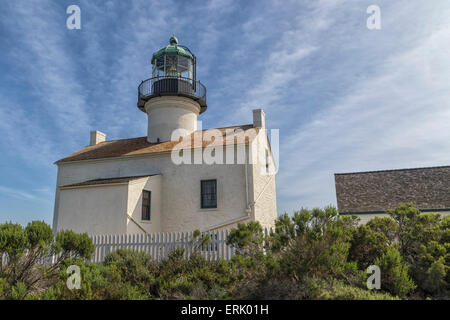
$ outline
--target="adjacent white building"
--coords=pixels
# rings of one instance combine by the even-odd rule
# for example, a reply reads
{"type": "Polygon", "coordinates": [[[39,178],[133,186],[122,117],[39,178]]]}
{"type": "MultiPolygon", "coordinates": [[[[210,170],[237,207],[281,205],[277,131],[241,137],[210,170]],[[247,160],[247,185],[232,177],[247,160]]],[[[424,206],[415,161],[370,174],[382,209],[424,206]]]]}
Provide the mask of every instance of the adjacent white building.
{"type": "Polygon", "coordinates": [[[139,85],[138,107],[148,116],[148,135],[144,137],[108,141],[104,133],[97,131],[91,132],[90,145],[56,162],[58,169],[53,226],[54,232],[65,229],[96,234],[144,233],[200,230],[205,231],[232,227],[241,222],[258,221],[265,227],[272,227],[277,216],[275,178],[276,169],[265,125],[265,114],[261,109],[253,110],[253,124],[206,130],[197,129],[197,117],[206,110],[206,88],[196,78],[196,58],[188,48],[179,45],[176,38],[172,37],[168,45],[152,55],[153,76],[139,85]]]}

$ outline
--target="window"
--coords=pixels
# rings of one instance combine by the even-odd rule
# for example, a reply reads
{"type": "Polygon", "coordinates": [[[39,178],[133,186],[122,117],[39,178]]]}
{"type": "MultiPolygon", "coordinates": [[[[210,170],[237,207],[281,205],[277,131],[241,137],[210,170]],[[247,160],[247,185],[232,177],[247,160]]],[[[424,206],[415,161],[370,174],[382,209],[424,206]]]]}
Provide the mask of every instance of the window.
{"type": "Polygon", "coordinates": [[[217,181],[215,180],[202,180],[201,183],[201,208],[217,208],[217,181]]]}
{"type": "Polygon", "coordinates": [[[269,154],[267,148],[265,151],[265,160],[266,164],[265,165],[267,175],[269,172],[269,154]]]}
{"type": "Polygon", "coordinates": [[[149,221],[150,221],[151,205],[151,192],[149,191],[145,191],[144,189],[142,196],[142,220],[149,221]]]}

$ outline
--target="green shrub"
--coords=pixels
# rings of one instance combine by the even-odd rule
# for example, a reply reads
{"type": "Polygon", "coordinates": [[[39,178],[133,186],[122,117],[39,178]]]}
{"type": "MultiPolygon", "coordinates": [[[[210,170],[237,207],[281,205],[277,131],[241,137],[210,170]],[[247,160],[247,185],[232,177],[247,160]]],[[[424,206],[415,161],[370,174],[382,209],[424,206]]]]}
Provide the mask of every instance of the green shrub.
{"type": "Polygon", "coordinates": [[[27,298],[57,282],[59,269],[65,258],[72,257],[77,257],[88,258],[92,255],[94,248],[92,241],[86,234],[79,235],[71,231],[63,231],[59,232],[55,241],[51,227],[42,221],[32,221],[24,228],[17,224],[8,223],[0,224],[0,256],[6,255],[8,262],[5,266],[0,260],[0,277],[6,281],[11,289],[11,297],[15,298],[19,298],[23,295],[27,298]],[[54,254],[61,253],[60,257],[52,266],[45,268],[40,263],[41,259],[48,257],[49,254],[54,254]]]}
{"type": "Polygon", "coordinates": [[[42,221],[33,221],[29,223],[25,229],[25,232],[27,240],[27,244],[32,248],[48,249],[53,240],[53,234],[52,230],[49,225],[42,221]]]}
{"type": "Polygon", "coordinates": [[[232,246],[236,248],[239,253],[253,253],[261,250],[263,248],[261,247],[263,240],[263,230],[259,222],[253,221],[246,224],[242,223],[239,223],[236,229],[231,230],[227,240],[227,244],[232,246]]]}
{"type": "Polygon", "coordinates": [[[408,272],[408,266],[403,263],[403,259],[398,250],[393,247],[389,247],[385,253],[381,257],[376,259],[375,264],[380,267],[381,275],[381,289],[399,297],[404,297],[412,291],[416,287],[413,280],[409,277],[408,272]]]}
{"type": "Polygon", "coordinates": [[[315,291],[317,294],[314,296],[310,297],[311,299],[328,300],[397,300],[398,298],[386,293],[381,293],[374,290],[369,290],[353,286],[346,284],[342,281],[338,281],[334,280],[330,283],[327,283],[323,280],[316,285],[317,287],[315,291]]]}
{"type": "Polygon", "coordinates": [[[154,277],[153,275],[157,270],[157,266],[152,263],[151,256],[145,252],[139,252],[129,249],[120,249],[105,256],[104,266],[115,266],[120,274],[122,280],[128,282],[132,285],[138,285],[151,282],[154,277]]]}
{"type": "Polygon", "coordinates": [[[433,262],[426,272],[424,277],[422,286],[423,290],[435,295],[443,294],[447,289],[448,285],[446,281],[446,276],[449,268],[445,264],[444,257],[440,257],[439,259],[433,262]]]}
{"type": "Polygon", "coordinates": [[[9,223],[0,224],[0,253],[5,253],[9,255],[10,259],[14,259],[13,260],[22,254],[27,246],[27,241],[26,234],[24,229],[21,225],[17,224],[9,223]]]}
{"type": "Polygon", "coordinates": [[[9,291],[9,285],[6,279],[4,278],[0,278],[0,299],[5,299],[9,291]]]}
{"type": "Polygon", "coordinates": [[[367,222],[366,226],[370,228],[372,231],[384,234],[384,235],[388,241],[389,245],[390,244],[394,243],[399,232],[399,226],[397,222],[393,219],[390,217],[375,217],[373,218],[367,222]]]}
{"type": "Polygon", "coordinates": [[[26,285],[22,282],[17,282],[11,289],[11,299],[16,300],[24,300],[27,294],[27,289],[26,285]]]}
{"type": "Polygon", "coordinates": [[[387,251],[388,245],[388,239],[384,233],[379,232],[375,231],[370,227],[366,225],[360,225],[353,234],[353,238],[351,242],[351,246],[349,250],[349,259],[352,261],[356,261],[360,269],[364,270],[370,265],[374,264],[375,259],[379,257],[387,251]]]}
{"type": "Polygon", "coordinates": [[[71,231],[59,231],[55,240],[49,226],[42,222],[33,221],[25,228],[13,223],[0,224],[0,254],[6,254],[10,261],[7,265],[0,265],[0,299],[78,299],[82,300],[101,299],[282,299],[354,299],[358,300],[412,298],[447,299],[449,294],[450,240],[450,216],[443,218],[434,214],[422,214],[410,204],[402,204],[390,211],[391,218],[374,218],[365,225],[357,226],[357,218],[349,216],[340,217],[334,207],[302,209],[290,217],[286,213],[275,220],[275,231],[266,237],[258,221],[239,225],[231,231],[228,242],[238,250],[231,260],[207,261],[201,254],[210,239],[208,234],[203,234],[197,230],[191,243],[194,253],[186,260],[184,249],[174,249],[163,261],[155,262],[148,253],[121,249],[107,255],[103,264],[88,263],[95,247],[87,234],[77,234],[71,231]],[[364,283],[367,278],[365,270],[371,264],[377,264],[381,270],[381,291],[367,290],[364,283]],[[79,265],[81,273],[81,290],[69,290],[66,283],[69,276],[66,271],[70,265],[79,265]],[[36,262],[48,253],[60,253],[61,257],[51,266],[46,268],[39,266],[36,262]]]}
{"type": "Polygon", "coordinates": [[[95,249],[92,241],[87,234],[88,233],[78,234],[70,230],[62,230],[57,233],[56,240],[53,247],[55,253],[62,253],[62,259],[70,257],[74,258],[81,257],[86,259],[90,259],[95,249]]]}

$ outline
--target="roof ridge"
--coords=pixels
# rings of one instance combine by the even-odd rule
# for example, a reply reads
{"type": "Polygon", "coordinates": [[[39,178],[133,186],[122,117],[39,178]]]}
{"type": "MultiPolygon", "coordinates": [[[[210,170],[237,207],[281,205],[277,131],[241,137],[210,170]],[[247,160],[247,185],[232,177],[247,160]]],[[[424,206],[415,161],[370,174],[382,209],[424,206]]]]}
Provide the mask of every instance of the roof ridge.
{"type": "MultiPolygon", "coordinates": [[[[241,125],[236,125],[224,127],[212,128],[205,129],[193,131],[196,132],[201,131],[212,130],[217,129],[215,130],[233,128],[238,127],[242,127],[253,126],[253,124],[245,124],[241,125]]],[[[146,136],[140,136],[142,137],[124,138],[120,139],[106,140],[101,142],[95,145],[99,145],[104,143],[118,141],[127,140],[140,139],[148,137],[146,136]]],[[[163,141],[165,142],[161,142],[159,143],[170,142],[168,141],[163,141]]],[[[156,144],[155,142],[154,144],[156,144]]],[[[87,147],[89,147],[88,145],[87,147]]]]}
{"type": "Polygon", "coordinates": [[[378,170],[366,171],[354,172],[338,173],[334,173],[334,175],[343,175],[362,174],[376,173],[387,172],[406,171],[423,170],[431,169],[448,168],[450,167],[450,165],[443,165],[445,166],[441,166],[421,167],[410,168],[390,169],[386,169],[378,170]]]}

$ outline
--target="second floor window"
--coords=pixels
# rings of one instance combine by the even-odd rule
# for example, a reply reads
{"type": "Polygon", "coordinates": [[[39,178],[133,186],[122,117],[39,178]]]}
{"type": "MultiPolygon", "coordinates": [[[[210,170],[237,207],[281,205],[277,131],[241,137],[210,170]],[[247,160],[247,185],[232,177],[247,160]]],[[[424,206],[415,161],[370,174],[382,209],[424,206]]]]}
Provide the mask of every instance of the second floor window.
{"type": "Polygon", "coordinates": [[[151,205],[151,192],[149,191],[145,191],[144,189],[142,196],[142,220],[149,221],[150,221],[151,205]]]}
{"type": "Polygon", "coordinates": [[[201,208],[217,208],[217,181],[215,180],[202,180],[201,183],[201,208]]]}

